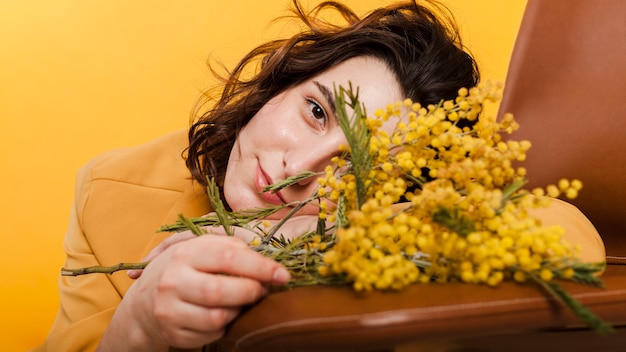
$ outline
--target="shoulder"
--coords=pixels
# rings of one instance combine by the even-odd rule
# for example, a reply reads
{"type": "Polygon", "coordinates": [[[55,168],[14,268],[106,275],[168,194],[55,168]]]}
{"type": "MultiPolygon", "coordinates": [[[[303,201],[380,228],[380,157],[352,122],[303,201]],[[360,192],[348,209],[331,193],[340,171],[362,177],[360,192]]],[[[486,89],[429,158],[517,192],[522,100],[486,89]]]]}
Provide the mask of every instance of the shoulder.
{"type": "Polygon", "coordinates": [[[128,148],[113,150],[96,157],[80,170],[76,179],[75,200],[75,212],[80,226],[88,238],[98,233],[103,235],[94,237],[108,238],[114,233],[128,233],[127,229],[132,223],[134,233],[152,234],[165,221],[170,220],[169,213],[177,203],[200,199],[194,203],[202,204],[204,200],[200,197],[205,192],[193,182],[182,155],[187,145],[186,131],[177,131],[141,145],[128,148]]]}
{"type": "Polygon", "coordinates": [[[187,130],[180,130],[134,147],[113,150],[92,159],[81,171],[89,173],[88,177],[92,182],[100,180],[111,182],[124,183],[153,188],[160,188],[164,190],[181,191],[188,187],[191,180],[183,158],[183,153],[188,146],[187,135],[187,130]]]}
{"type": "Polygon", "coordinates": [[[110,151],[95,158],[80,170],[76,182],[74,213],[76,217],[76,231],[68,231],[68,241],[86,240],[90,245],[82,249],[83,252],[93,251],[99,263],[111,264],[123,260],[137,260],[166,235],[154,233],[160,226],[174,221],[179,213],[189,216],[199,216],[209,211],[209,203],[206,197],[206,191],[193,182],[182,155],[187,145],[186,131],[178,131],[138,146],[110,151]]]}

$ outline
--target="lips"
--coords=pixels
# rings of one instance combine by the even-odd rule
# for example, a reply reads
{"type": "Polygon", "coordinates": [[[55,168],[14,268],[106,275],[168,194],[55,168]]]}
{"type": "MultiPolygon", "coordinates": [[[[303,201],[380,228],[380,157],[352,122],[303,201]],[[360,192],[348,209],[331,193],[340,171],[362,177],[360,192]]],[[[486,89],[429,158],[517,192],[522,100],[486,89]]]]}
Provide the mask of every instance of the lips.
{"type": "Polygon", "coordinates": [[[280,192],[272,193],[274,192],[263,192],[263,188],[274,183],[270,176],[266,174],[259,164],[257,164],[257,168],[255,176],[255,185],[257,190],[262,198],[268,203],[275,205],[280,205],[285,203],[281,196],[280,192]]]}

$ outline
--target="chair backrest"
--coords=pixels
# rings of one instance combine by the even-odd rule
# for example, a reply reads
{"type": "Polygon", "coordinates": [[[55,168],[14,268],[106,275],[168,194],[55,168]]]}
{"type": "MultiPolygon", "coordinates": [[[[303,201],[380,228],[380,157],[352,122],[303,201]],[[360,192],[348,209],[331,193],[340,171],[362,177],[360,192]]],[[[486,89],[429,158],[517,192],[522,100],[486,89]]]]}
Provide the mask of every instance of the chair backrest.
{"type": "Polygon", "coordinates": [[[583,188],[578,198],[572,201],[595,225],[605,242],[608,261],[626,263],[626,0],[529,0],[514,49],[504,90],[500,113],[512,112],[522,127],[511,138],[531,140],[532,147],[525,162],[531,183],[529,187],[546,185],[557,182],[560,177],[582,179],[583,188]]]}

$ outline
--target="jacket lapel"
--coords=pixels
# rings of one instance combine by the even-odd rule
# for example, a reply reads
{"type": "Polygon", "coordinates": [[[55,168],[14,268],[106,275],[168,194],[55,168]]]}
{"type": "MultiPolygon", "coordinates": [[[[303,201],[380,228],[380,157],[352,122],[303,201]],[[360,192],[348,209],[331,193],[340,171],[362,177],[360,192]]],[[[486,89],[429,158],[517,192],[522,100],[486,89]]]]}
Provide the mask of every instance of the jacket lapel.
{"type": "MultiPolygon", "coordinates": [[[[174,224],[178,218],[180,213],[186,217],[196,217],[204,215],[212,211],[208,197],[205,188],[194,181],[189,180],[188,186],[183,191],[180,197],[173,205],[162,221],[161,225],[174,224]]],[[[155,247],[166,238],[172,234],[168,232],[159,232],[154,235],[142,253],[144,257],[155,247]]]]}

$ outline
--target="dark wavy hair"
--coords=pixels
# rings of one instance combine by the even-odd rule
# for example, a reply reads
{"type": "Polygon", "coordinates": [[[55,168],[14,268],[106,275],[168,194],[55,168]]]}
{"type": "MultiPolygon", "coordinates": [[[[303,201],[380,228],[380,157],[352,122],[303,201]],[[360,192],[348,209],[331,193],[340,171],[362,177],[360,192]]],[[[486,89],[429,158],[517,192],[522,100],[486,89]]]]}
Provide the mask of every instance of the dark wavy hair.
{"type": "Polygon", "coordinates": [[[351,58],[361,56],[372,56],[383,60],[395,75],[405,96],[424,105],[437,103],[444,99],[454,99],[460,87],[471,87],[477,84],[479,77],[477,65],[471,55],[464,50],[454,20],[446,8],[434,2],[429,2],[427,7],[412,1],[395,4],[374,10],[361,19],[344,4],[332,1],[323,2],[309,12],[305,12],[298,1],[294,0],[293,14],[305,25],[305,30],[288,39],[275,40],[258,46],[245,56],[227,77],[223,77],[223,89],[219,98],[190,127],[186,163],[193,178],[203,185],[207,184],[207,176],[214,177],[218,184],[222,184],[231,150],[239,132],[262,107],[274,96],[330,68],[351,58]],[[337,25],[324,20],[320,14],[327,10],[335,10],[345,19],[346,25],[337,25]],[[251,72],[255,72],[249,77],[245,76],[251,72]]]}

